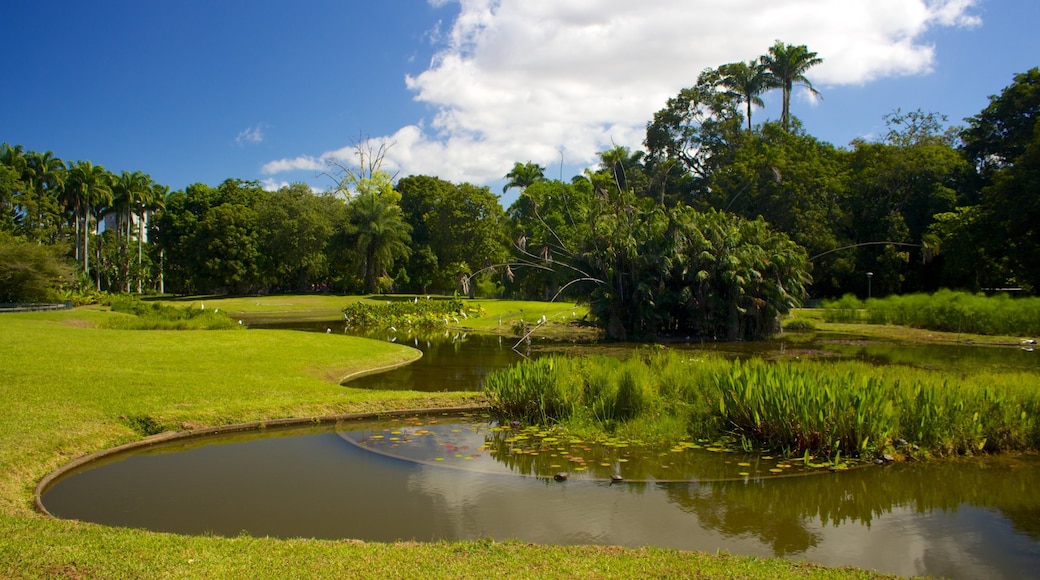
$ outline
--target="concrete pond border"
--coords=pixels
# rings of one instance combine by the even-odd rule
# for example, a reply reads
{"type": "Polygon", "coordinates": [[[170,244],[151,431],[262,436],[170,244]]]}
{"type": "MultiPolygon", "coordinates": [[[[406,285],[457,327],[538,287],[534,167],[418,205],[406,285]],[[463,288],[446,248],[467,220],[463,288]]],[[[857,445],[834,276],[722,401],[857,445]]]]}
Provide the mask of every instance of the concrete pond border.
{"type": "Polygon", "coordinates": [[[179,431],[168,431],[79,457],[47,474],[35,486],[33,500],[36,511],[50,518],[59,519],[48,511],[41,500],[48,488],[61,478],[72,471],[115,455],[171,442],[205,438],[210,436],[255,431],[259,432],[271,428],[278,428],[325,425],[343,421],[350,421],[408,416],[425,416],[437,414],[456,414],[486,411],[488,407],[480,404],[449,407],[419,408],[340,414],[324,416],[291,418],[257,421],[179,431]]]}

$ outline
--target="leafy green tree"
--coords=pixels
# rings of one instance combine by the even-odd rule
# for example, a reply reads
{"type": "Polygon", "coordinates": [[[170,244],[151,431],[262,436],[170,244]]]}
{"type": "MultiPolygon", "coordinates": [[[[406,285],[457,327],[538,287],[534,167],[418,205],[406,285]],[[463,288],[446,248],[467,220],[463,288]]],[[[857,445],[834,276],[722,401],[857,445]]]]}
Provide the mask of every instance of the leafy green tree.
{"type": "Polygon", "coordinates": [[[446,286],[438,286],[445,282],[441,274],[439,252],[443,239],[439,217],[442,205],[453,196],[456,186],[450,182],[436,177],[421,175],[404,177],[394,186],[401,196],[400,205],[404,220],[411,226],[412,250],[407,266],[407,270],[410,280],[409,285],[411,290],[427,293],[434,287],[444,290],[454,287],[454,278],[448,281],[446,286]]]}
{"type": "Polygon", "coordinates": [[[71,278],[72,270],[64,261],[59,247],[14,239],[10,234],[0,232],[0,302],[9,303],[29,303],[55,301],[62,283],[71,278]]]}
{"type": "Polygon", "coordinates": [[[257,207],[258,223],[260,230],[260,265],[265,283],[279,290],[307,291],[326,282],[329,274],[328,246],[334,232],[334,222],[344,219],[345,204],[341,198],[330,195],[315,195],[306,184],[297,183],[282,188],[263,197],[257,207]]]}
{"type": "Polygon", "coordinates": [[[1037,193],[1040,182],[1040,67],[1015,75],[1013,82],[998,95],[990,96],[990,102],[981,113],[968,119],[969,126],[961,135],[965,155],[978,170],[981,176],[978,219],[974,223],[983,230],[983,246],[991,261],[1007,264],[1003,284],[1018,284],[1034,292],[1040,289],[1040,267],[1036,259],[1040,245],[1040,204],[1037,193]]]}
{"type": "Polygon", "coordinates": [[[815,89],[805,75],[808,70],[824,61],[815,52],[809,51],[805,45],[790,45],[777,40],[773,46],[769,48],[768,53],[760,58],[760,62],[772,77],[772,86],[782,90],[782,107],[781,122],[784,130],[790,130],[790,102],[794,84],[802,84],[812,95],[819,96],[819,92],[815,89]]]}
{"type": "Polygon", "coordinates": [[[166,285],[175,292],[192,293],[204,292],[221,293],[242,293],[259,289],[263,286],[260,273],[260,228],[257,210],[266,194],[257,182],[228,179],[215,188],[204,184],[195,184],[169,195],[154,217],[149,234],[160,253],[166,285]]]}
{"type": "MultiPolygon", "coordinates": [[[[511,286],[524,296],[534,298],[552,298],[580,273],[569,266],[590,234],[590,215],[596,196],[592,180],[581,178],[569,183],[554,180],[538,182],[525,189],[506,212],[509,223],[509,235],[519,259],[518,267],[511,267],[507,276],[511,286]]],[[[573,291],[563,296],[576,297],[573,291]]]]}
{"type": "Polygon", "coordinates": [[[258,286],[259,234],[256,211],[247,205],[225,202],[211,209],[199,220],[193,241],[201,251],[199,263],[199,275],[201,287],[212,291],[237,294],[250,292],[258,286]]]}
{"type": "Polygon", "coordinates": [[[875,295],[898,292],[937,291],[940,277],[937,264],[930,263],[936,246],[928,234],[935,215],[954,211],[959,192],[971,168],[953,145],[953,131],[944,129],[942,116],[918,111],[905,114],[897,111],[885,117],[889,130],[883,143],[856,142],[848,160],[850,194],[847,198],[848,213],[858,218],[850,223],[850,236],[858,242],[871,244],[857,248],[857,277],[846,284],[862,289],[861,294],[866,295],[866,280],[863,272],[873,272],[872,286],[875,295]]]}
{"type": "Polygon", "coordinates": [[[708,69],[699,74],[696,85],[681,90],[677,96],[669,99],[664,108],[654,114],[653,120],[648,124],[644,143],[649,154],[645,162],[649,167],[664,168],[663,177],[681,167],[689,177],[682,179],[664,179],[673,183],[683,183],[683,192],[661,186],[661,200],[672,202],[680,200],[689,204],[703,203],[703,198],[709,191],[709,181],[716,168],[727,165],[732,159],[733,141],[743,134],[737,100],[732,94],[717,90],[722,77],[717,69],[708,69]]]}
{"type": "Polygon", "coordinates": [[[639,150],[633,151],[627,147],[619,145],[597,154],[600,159],[600,170],[610,177],[612,184],[623,189],[631,189],[638,192],[647,192],[648,182],[644,170],[643,162],[644,152],[639,150]]]}

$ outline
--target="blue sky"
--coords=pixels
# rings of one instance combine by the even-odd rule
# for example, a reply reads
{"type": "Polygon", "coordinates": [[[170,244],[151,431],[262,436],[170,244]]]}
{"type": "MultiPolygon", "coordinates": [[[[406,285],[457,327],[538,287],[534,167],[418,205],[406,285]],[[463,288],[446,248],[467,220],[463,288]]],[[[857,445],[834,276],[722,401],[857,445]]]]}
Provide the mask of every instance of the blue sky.
{"type": "MultiPolygon", "coordinates": [[[[616,144],[639,148],[647,120],[705,67],[758,57],[776,40],[807,45],[825,60],[808,75],[824,98],[816,103],[799,94],[791,107],[811,135],[838,145],[883,134],[883,116],[897,108],[945,113],[954,124],[977,112],[1018,73],[1040,64],[1040,2],[1025,0],[610,0],[571,2],[551,0],[299,0],[106,0],[102,2],[60,1],[6,2],[0,24],[4,49],[0,64],[0,141],[54,153],[67,161],[89,160],[113,171],[140,170],[176,190],[196,182],[215,185],[230,177],[261,181],[271,187],[299,180],[321,189],[332,183],[321,175],[329,160],[351,162],[351,146],[361,137],[392,143],[386,165],[401,176],[420,173],[490,185],[496,194],[514,161],[534,161],[548,167],[548,176],[568,178],[596,161],[595,153],[616,144]]],[[[755,120],[779,116],[779,94],[768,95],[755,120]]]]}

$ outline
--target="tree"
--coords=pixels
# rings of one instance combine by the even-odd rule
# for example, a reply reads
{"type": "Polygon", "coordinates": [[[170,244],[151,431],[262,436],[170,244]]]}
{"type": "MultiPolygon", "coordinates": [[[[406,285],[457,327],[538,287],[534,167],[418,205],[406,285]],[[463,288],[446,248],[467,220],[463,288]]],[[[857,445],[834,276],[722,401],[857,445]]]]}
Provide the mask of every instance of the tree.
{"type": "Polygon", "coordinates": [[[20,192],[24,189],[25,185],[22,181],[24,158],[24,149],[20,146],[11,146],[6,143],[0,143],[0,232],[14,232],[19,221],[19,214],[17,210],[17,199],[20,192]]]}
{"type": "Polygon", "coordinates": [[[530,161],[526,163],[515,162],[514,166],[505,176],[508,181],[503,188],[503,194],[507,192],[510,188],[516,187],[522,190],[537,182],[545,180],[544,174],[545,168],[530,161]]]}
{"type": "Polygon", "coordinates": [[[444,290],[454,288],[461,276],[469,276],[483,269],[487,263],[499,263],[505,259],[505,215],[497,197],[486,187],[480,187],[467,183],[455,184],[430,176],[410,176],[400,180],[395,188],[401,195],[401,206],[405,219],[412,228],[412,252],[407,271],[415,289],[425,292],[429,286],[444,290]]]}
{"type": "MultiPolygon", "coordinates": [[[[732,95],[717,90],[721,77],[717,69],[708,69],[699,74],[696,85],[681,90],[677,96],[669,99],[664,108],[654,114],[653,119],[648,125],[644,142],[648,152],[646,165],[665,169],[665,174],[676,170],[674,164],[681,166],[689,177],[682,181],[684,191],[669,191],[669,194],[688,203],[696,203],[709,192],[708,182],[716,168],[724,166],[731,160],[732,144],[742,134],[740,114],[737,110],[737,101],[732,95]]],[[[661,199],[667,196],[662,186],[661,199]]]]}
{"type": "Polygon", "coordinates": [[[0,302],[13,303],[54,301],[57,297],[61,283],[71,275],[71,270],[63,260],[59,247],[13,239],[9,234],[0,232],[0,302]]]}
{"type": "MultiPolygon", "coordinates": [[[[580,273],[566,266],[575,257],[590,235],[590,213],[597,202],[592,179],[577,178],[571,183],[553,180],[538,182],[526,188],[506,211],[510,230],[509,235],[520,258],[520,266],[509,270],[515,277],[514,285],[525,296],[536,298],[553,298],[571,280],[580,273]]],[[[564,294],[576,298],[574,291],[564,294]]]]}
{"type": "Polygon", "coordinates": [[[394,144],[383,141],[376,147],[370,140],[360,139],[354,143],[355,164],[350,164],[334,160],[330,161],[332,177],[337,183],[337,192],[344,196],[348,201],[342,239],[361,274],[365,291],[370,293],[376,291],[378,279],[383,278],[398,259],[407,259],[411,253],[411,228],[404,220],[400,205],[401,195],[392,188],[393,176],[382,169],[386,153],[394,144]]]}
{"type": "MultiPolygon", "coordinates": [[[[132,275],[130,268],[129,246],[132,236],[134,218],[140,215],[140,209],[146,205],[153,196],[153,184],[149,176],[140,171],[128,172],[124,170],[112,185],[113,201],[111,211],[116,213],[117,219],[117,228],[120,233],[120,269],[118,278],[125,288],[125,292],[130,292],[132,275]]],[[[140,234],[143,224],[139,224],[138,243],[144,243],[140,234]]],[[[140,272],[137,279],[140,285],[140,272]]]]}
{"type": "Polygon", "coordinates": [[[361,270],[365,291],[371,293],[377,291],[377,279],[384,277],[398,259],[407,259],[411,252],[410,226],[405,222],[399,204],[400,194],[393,190],[389,174],[377,170],[368,178],[359,182],[358,194],[348,202],[346,232],[353,250],[355,259],[361,270]]]}
{"type": "Polygon", "coordinates": [[[752,106],[765,106],[759,95],[773,84],[773,77],[761,61],[752,60],[748,62],[737,62],[719,66],[721,77],[719,85],[729,90],[731,94],[746,103],[748,133],[752,132],[752,106]]]}
{"type": "Polygon", "coordinates": [[[588,297],[591,311],[610,337],[621,340],[664,335],[696,336],[734,340],[764,337],[776,331],[779,316],[799,304],[810,280],[805,251],[782,234],[773,232],[763,220],[747,221],[714,209],[703,213],[682,204],[666,208],[621,189],[609,194],[590,217],[590,235],[574,262],[591,287],[588,297]]]}
{"type": "Polygon", "coordinates": [[[257,206],[258,224],[260,231],[260,268],[264,282],[278,291],[294,290],[300,292],[311,290],[314,285],[323,283],[327,280],[329,268],[327,253],[329,243],[334,231],[333,222],[343,219],[342,213],[346,205],[340,197],[329,195],[315,195],[306,184],[296,183],[266,194],[257,206]]]}
{"type": "Polygon", "coordinates": [[[34,241],[52,243],[56,241],[60,230],[59,209],[57,195],[64,182],[66,175],[66,166],[62,160],[49,151],[43,153],[30,151],[25,155],[22,181],[27,185],[18,198],[23,220],[23,235],[34,241]]]}
{"type": "Polygon", "coordinates": [[[600,170],[606,173],[617,187],[624,189],[632,189],[636,191],[645,191],[647,187],[647,182],[644,172],[642,161],[645,154],[641,150],[632,151],[627,147],[619,145],[597,154],[600,159],[600,170]]]}
{"type": "Polygon", "coordinates": [[[1006,264],[1004,284],[1017,284],[1034,291],[1040,288],[1040,269],[1036,257],[1040,250],[1040,199],[1037,194],[1040,189],[1040,68],[1033,68],[1024,73],[1016,74],[1012,83],[998,95],[990,96],[990,102],[981,113],[968,119],[969,126],[961,135],[964,153],[980,174],[979,212],[971,223],[982,230],[977,237],[981,238],[990,261],[1006,264]]]}
{"type": "Polygon", "coordinates": [[[91,207],[103,207],[111,204],[113,199],[112,184],[112,176],[102,165],[95,165],[88,161],[80,161],[73,165],[69,171],[69,178],[65,187],[67,200],[76,211],[78,218],[76,227],[77,239],[82,228],[82,246],[77,242],[77,256],[82,255],[83,273],[89,276],[89,243],[91,207]]]}
{"type": "Polygon", "coordinates": [[[790,102],[792,90],[795,84],[802,84],[812,95],[819,96],[819,93],[805,76],[806,71],[823,62],[822,58],[817,57],[817,53],[809,51],[805,45],[790,45],[777,40],[773,46],[769,48],[768,54],[760,58],[761,65],[772,75],[772,86],[782,90],[782,108],[781,123],[785,130],[790,130],[790,102]]]}

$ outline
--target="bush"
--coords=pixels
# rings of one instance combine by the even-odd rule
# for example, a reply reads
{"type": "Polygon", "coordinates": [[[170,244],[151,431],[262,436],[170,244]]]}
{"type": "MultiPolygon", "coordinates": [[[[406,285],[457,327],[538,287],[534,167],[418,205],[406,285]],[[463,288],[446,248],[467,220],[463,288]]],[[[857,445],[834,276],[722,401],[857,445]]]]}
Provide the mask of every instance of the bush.
{"type": "Polygon", "coordinates": [[[60,291],[62,284],[72,276],[72,268],[63,260],[61,248],[16,240],[0,233],[0,303],[15,303],[55,302],[61,300],[60,291]]]}

